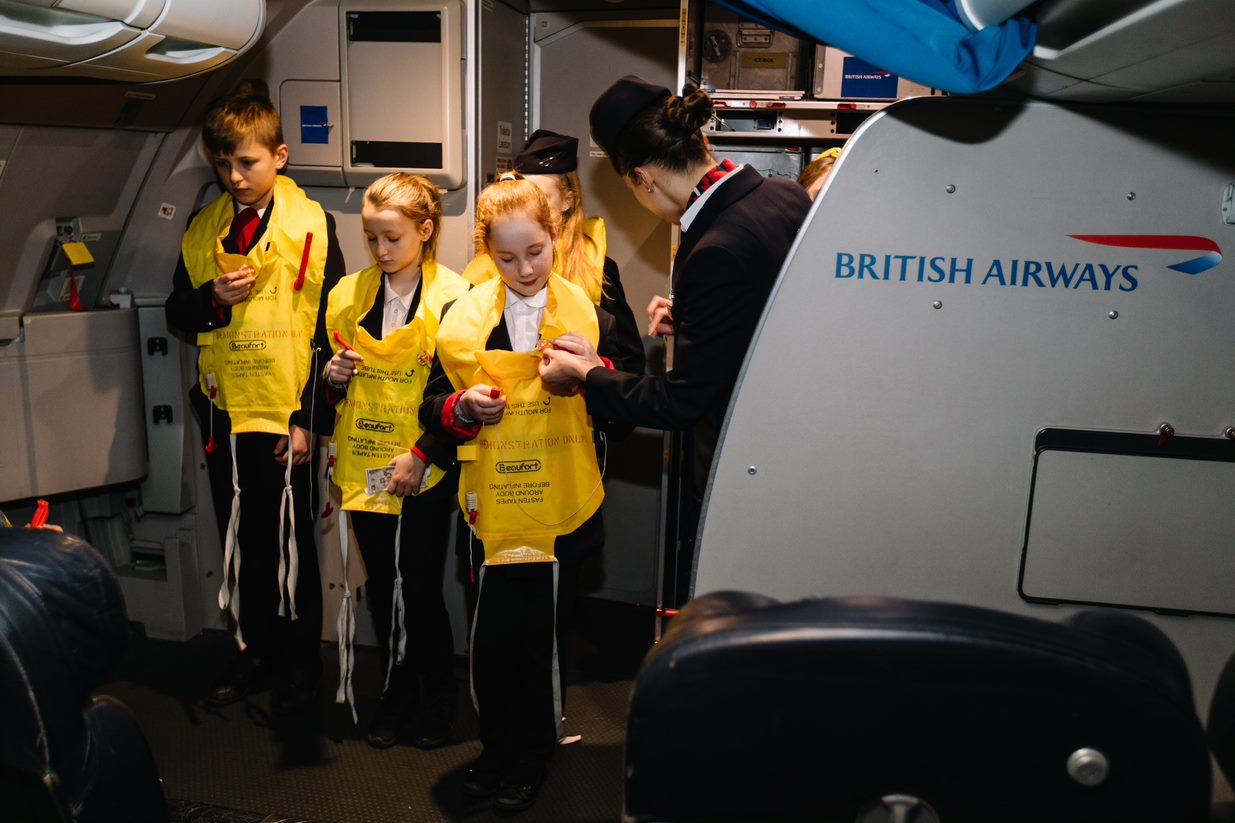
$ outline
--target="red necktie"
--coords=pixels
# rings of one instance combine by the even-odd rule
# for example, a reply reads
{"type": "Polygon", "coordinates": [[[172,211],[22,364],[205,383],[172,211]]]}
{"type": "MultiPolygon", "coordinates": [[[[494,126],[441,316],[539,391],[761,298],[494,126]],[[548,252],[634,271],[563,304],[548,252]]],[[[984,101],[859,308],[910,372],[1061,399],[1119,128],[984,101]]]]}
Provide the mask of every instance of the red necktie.
{"type": "Polygon", "coordinates": [[[260,220],[257,211],[251,207],[246,207],[237,214],[233,221],[232,232],[237,244],[237,249],[240,254],[246,254],[252,244],[255,232],[260,220]]]}

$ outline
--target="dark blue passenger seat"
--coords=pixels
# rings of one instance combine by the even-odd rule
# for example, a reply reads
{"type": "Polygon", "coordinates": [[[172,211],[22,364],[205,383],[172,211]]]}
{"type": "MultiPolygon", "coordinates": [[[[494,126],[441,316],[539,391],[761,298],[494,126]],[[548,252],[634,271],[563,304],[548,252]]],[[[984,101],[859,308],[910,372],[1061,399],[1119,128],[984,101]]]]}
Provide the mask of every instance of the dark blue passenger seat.
{"type": "Polygon", "coordinates": [[[76,823],[158,823],[167,819],[167,809],[151,752],[130,711],[114,699],[90,695],[126,648],[128,627],[121,590],[106,561],[85,542],[56,532],[25,529],[0,529],[0,785],[6,789],[0,807],[0,821],[72,821],[76,823]]]}
{"type": "Polygon", "coordinates": [[[626,750],[625,812],[633,821],[770,821],[946,823],[1159,823],[1209,820],[1212,767],[1183,659],[1158,628],[1132,614],[1109,611],[1083,612],[1057,623],[975,607],[893,599],[827,599],[782,603],[757,595],[722,591],[690,601],[645,661],[632,694],[626,750]]]}

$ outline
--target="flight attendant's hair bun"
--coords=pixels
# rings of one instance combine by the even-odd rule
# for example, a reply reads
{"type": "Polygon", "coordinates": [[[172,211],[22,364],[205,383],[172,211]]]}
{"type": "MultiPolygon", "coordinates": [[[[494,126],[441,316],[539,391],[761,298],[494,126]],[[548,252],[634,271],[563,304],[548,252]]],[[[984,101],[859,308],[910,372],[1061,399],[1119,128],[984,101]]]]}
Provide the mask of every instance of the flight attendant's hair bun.
{"type": "Polygon", "coordinates": [[[685,135],[690,135],[699,130],[708,123],[713,113],[713,103],[711,97],[696,84],[689,83],[684,87],[682,95],[669,97],[665,102],[665,117],[670,128],[685,135]]]}

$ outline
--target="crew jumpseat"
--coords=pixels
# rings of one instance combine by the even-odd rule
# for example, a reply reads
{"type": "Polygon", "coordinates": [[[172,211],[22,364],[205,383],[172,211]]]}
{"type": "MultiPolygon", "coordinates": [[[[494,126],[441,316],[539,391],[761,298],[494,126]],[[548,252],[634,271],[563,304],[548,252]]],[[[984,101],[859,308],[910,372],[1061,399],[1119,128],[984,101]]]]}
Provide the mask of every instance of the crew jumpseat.
{"type": "Polygon", "coordinates": [[[128,627],[121,590],[105,560],[85,542],[53,531],[0,527],[0,822],[149,823],[167,820],[167,808],[149,747],[127,708],[114,699],[89,695],[126,649],[128,627]]]}
{"type": "Polygon", "coordinates": [[[1143,619],[1121,612],[1089,610],[1056,623],[974,607],[893,599],[827,599],[782,603],[754,594],[723,592],[701,596],[686,606],[645,661],[632,694],[626,749],[625,814],[632,821],[803,821],[849,823],[1064,823],[1183,823],[1209,820],[1211,764],[1183,660],[1165,634],[1143,619]]]}

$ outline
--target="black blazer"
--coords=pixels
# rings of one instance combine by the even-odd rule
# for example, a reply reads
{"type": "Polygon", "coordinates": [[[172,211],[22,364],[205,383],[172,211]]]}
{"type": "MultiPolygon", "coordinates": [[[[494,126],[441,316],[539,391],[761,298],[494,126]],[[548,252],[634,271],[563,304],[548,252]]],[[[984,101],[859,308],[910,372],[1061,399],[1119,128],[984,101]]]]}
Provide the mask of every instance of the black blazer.
{"type": "Polygon", "coordinates": [[[606,256],[604,261],[603,272],[602,295],[599,307],[613,316],[615,323],[615,333],[612,339],[616,354],[612,359],[617,369],[637,374],[643,374],[645,370],[645,353],[642,334],[625,294],[616,262],[606,256]]]}
{"type": "Polygon", "coordinates": [[[750,166],[733,173],[706,202],[682,238],[674,260],[672,283],[673,315],[675,330],[673,367],[666,375],[648,376],[601,369],[590,370],[585,385],[589,412],[596,417],[660,429],[685,431],[690,459],[686,469],[696,498],[701,496],[737,376],[775,280],[812,202],[802,187],[787,179],[764,178],[750,166]]]}

